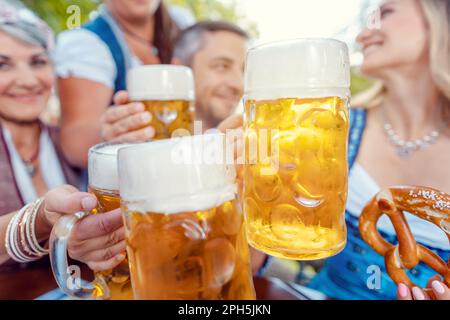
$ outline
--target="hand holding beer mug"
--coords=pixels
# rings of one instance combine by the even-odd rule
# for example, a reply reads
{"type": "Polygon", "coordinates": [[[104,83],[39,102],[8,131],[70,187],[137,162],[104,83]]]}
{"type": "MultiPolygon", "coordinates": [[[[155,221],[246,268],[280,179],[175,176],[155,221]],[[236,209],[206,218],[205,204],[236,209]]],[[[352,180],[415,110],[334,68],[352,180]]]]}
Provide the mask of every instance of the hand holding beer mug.
{"type": "Polygon", "coordinates": [[[139,102],[129,102],[128,91],[119,91],[114,96],[113,100],[114,106],[106,109],[100,119],[100,134],[102,141],[113,143],[141,143],[149,141],[155,136],[155,129],[150,125],[152,118],[152,114],[146,110],[144,104],[139,102]]]}
{"type": "Polygon", "coordinates": [[[127,78],[127,84],[129,99],[132,102],[139,102],[144,104],[145,108],[151,115],[150,126],[154,128],[155,132],[154,137],[155,140],[171,138],[175,131],[179,130],[182,135],[193,134],[194,108],[194,101],[195,97],[194,82],[192,72],[190,68],[184,66],[170,65],[148,65],[131,69],[128,73],[127,78]]]}
{"type": "Polygon", "coordinates": [[[349,95],[350,75],[348,49],[346,45],[336,40],[311,39],[288,41],[259,46],[250,50],[247,57],[245,77],[245,105],[244,126],[245,148],[244,185],[243,202],[249,241],[252,246],[268,254],[286,259],[305,260],[322,259],[336,254],[342,250],[346,244],[345,207],[347,195],[347,144],[349,124],[349,95]],[[275,59],[277,63],[269,63],[275,59]]]}
{"type": "Polygon", "coordinates": [[[236,188],[234,166],[226,164],[224,154],[225,136],[221,134],[212,134],[163,140],[126,148],[119,150],[119,168],[122,209],[125,219],[127,247],[133,291],[136,299],[225,299],[229,300],[242,299],[255,299],[247,241],[245,237],[242,214],[235,201],[236,188]]]}
{"type": "MultiPolygon", "coordinates": [[[[74,297],[90,299],[99,299],[128,300],[133,299],[127,258],[125,257],[119,265],[110,270],[95,272],[95,280],[91,283],[85,286],[81,286],[69,287],[70,279],[70,274],[68,266],[66,253],[68,240],[76,223],[86,215],[86,213],[79,213],[72,216],[66,216],[60,219],[54,226],[50,240],[50,256],[53,272],[59,286],[65,293],[74,297]]],[[[89,175],[89,191],[96,196],[98,203],[97,208],[93,210],[90,214],[101,214],[105,213],[109,214],[118,213],[113,211],[120,208],[119,184],[118,180],[117,157],[118,150],[123,147],[129,145],[119,144],[100,144],[89,149],[88,169],[89,175]]],[[[117,228],[116,233],[119,240],[124,233],[123,229],[117,228]]],[[[121,244],[117,242],[116,246],[120,246],[121,244]]],[[[80,221],[80,226],[83,222],[84,221],[80,221]]]]}

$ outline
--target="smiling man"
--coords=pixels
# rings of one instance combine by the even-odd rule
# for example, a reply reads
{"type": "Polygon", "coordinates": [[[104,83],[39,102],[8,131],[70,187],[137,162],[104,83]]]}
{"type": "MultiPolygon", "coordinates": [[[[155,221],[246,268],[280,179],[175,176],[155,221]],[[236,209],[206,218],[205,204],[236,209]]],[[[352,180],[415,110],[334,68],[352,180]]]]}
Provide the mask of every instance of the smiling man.
{"type": "Polygon", "coordinates": [[[247,48],[248,35],[240,28],[230,23],[219,21],[205,21],[196,24],[185,30],[179,36],[175,46],[173,62],[191,67],[194,75],[196,94],[196,119],[202,121],[203,130],[213,128],[235,111],[243,94],[243,76],[245,56],[247,48]]]}

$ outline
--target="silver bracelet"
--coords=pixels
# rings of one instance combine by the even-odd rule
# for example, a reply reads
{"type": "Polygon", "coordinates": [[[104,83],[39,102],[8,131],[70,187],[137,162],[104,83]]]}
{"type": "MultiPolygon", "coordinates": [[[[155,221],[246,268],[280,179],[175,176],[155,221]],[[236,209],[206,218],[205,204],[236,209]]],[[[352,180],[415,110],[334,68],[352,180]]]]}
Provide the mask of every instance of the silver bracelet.
{"type": "Polygon", "coordinates": [[[22,263],[31,262],[39,259],[44,255],[48,254],[49,250],[42,248],[37,240],[35,226],[37,215],[43,202],[43,199],[39,199],[34,202],[25,206],[12,218],[7,227],[5,238],[5,247],[8,254],[15,261],[22,263]]]}
{"type": "Polygon", "coordinates": [[[25,224],[27,232],[27,237],[28,243],[34,252],[37,256],[41,257],[49,253],[49,250],[42,247],[37,239],[36,234],[36,219],[39,212],[40,208],[44,202],[42,197],[34,202],[32,211],[31,212],[29,220],[25,224]]]}
{"type": "Polygon", "coordinates": [[[17,236],[18,226],[20,221],[23,217],[26,211],[30,205],[28,205],[23,208],[15,215],[13,217],[8,225],[6,233],[5,244],[6,249],[9,256],[14,260],[21,263],[29,262],[34,260],[33,258],[26,255],[21,249],[18,242],[17,236]]]}
{"type": "Polygon", "coordinates": [[[23,216],[20,220],[18,228],[19,228],[20,232],[20,242],[25,252],[30,256],[34,256],[32,249],[28,246],[27,242],[26,233],[26,222],[29,218],[31,211],[30,209],[31,205],[29,205],[25,207],[23,216]]]}

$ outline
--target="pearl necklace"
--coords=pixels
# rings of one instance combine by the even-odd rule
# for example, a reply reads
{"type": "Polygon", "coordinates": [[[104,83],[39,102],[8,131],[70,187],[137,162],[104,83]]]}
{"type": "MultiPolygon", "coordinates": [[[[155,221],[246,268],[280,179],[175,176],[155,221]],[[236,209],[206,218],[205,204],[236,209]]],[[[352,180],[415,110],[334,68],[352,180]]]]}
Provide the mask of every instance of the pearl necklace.
{"type": "Polygon", "coordinates": [[[391,123],[385,123],[383,127],[384,131],[388,138],[390,142],[397,150],[397,154],[402,158],[406,158],[410,156],[413,152],[421,150],[436,142],[440,135],[440,131],[434,130],[420,139],[417,139],[413,141],[406,141],[401,139],[396,133],[393,129],[391,123]]]}

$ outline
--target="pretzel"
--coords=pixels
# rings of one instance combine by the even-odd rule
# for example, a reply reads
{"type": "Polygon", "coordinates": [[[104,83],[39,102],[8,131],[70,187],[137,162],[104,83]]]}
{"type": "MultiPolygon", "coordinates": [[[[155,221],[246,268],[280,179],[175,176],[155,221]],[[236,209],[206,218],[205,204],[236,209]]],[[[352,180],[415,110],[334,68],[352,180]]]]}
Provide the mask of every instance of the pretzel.
{"type": "MultiPolygon", "coordinates": [[[[450,195],[434,189],[423,187],[398,186],[386,189],[378,193],[364,208],[359,220],[359,228],[362,238],[379,254],[385,257],[386,270],[391,278],[397,285],[402,283],[411,288],[415,285],[406,274],[405,269],[411,269],[417,266],[421,261],[429,266],[443,277],[445,284],[450,287],[450,260],[446,263],[437,255],[427,248],[416,243],[403,212],[405,211],[434,224],[445,232],[450,242],[450,195]],[[391,221],[396,232],[398,240],[398,245],[394,245],[386,241],[379,233],[376,226],[379,219],[383,214],[387,215],[391,221]]],[[[430,297],[434,298],[432,291],[428,288],[424,290],[430,297]]]]}

